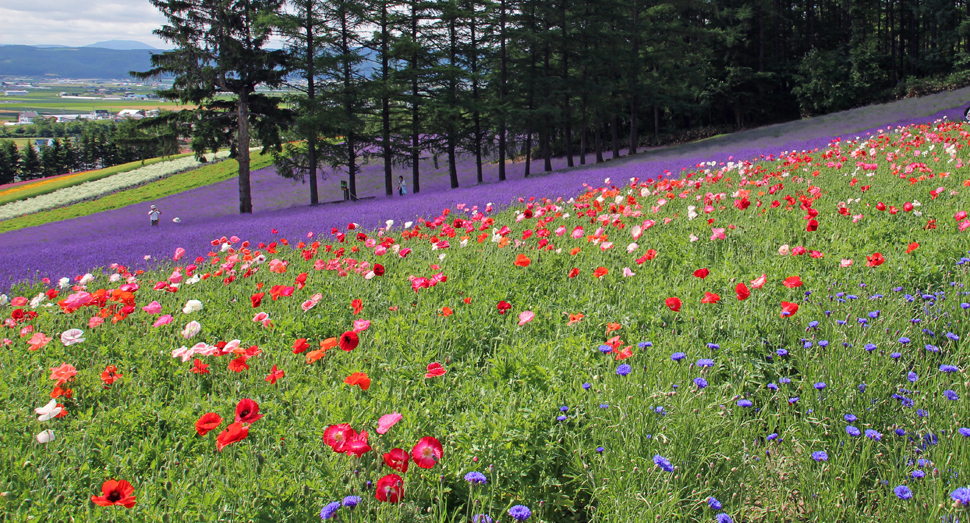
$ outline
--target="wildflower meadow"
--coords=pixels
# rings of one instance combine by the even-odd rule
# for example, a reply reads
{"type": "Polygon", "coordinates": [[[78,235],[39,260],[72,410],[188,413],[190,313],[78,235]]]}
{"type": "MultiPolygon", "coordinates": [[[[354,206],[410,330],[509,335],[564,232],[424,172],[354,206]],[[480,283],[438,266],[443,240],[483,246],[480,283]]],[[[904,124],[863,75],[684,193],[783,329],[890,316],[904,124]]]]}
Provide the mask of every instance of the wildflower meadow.
{"type": "Polygon", "coordinates": [[[359,521],[390,522],[878,521],[964,521],[970,519],[970,383],[967,379],[970,293],[965,287],[970,260],[970,125],[942,119],[903,126],[888,126],[856,139],[837,139],[816,148],[687,165],[679,172],[623,177],[623,169],[566,190],[569,195],[520,194],[511,206],[452,204],[407,222],[371,217],[283,234],[272,221],[246,223],[252,237],[227,228],[204,239],[171,236],[174,248],[142,269],[119,263],[15,284],[1,297],[0,514],[11,521],[359,521]]]}

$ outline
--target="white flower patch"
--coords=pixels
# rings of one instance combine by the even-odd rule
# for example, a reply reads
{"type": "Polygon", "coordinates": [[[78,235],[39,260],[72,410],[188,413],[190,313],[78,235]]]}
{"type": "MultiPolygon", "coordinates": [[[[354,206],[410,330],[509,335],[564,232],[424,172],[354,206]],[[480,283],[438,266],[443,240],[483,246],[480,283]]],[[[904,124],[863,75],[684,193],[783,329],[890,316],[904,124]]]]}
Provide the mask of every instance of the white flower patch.
{"type": "MultiPolygon", "coordinates": [[[[89,199],[100,197],[113,192],[153,181],[174,174],[198,167],[202,164],[191,156],[157,163],[97,180],[83,183],[75,186],[63,188],[53,192],[35,197],[16,201],[0,206],[0,221],[68,205],[89,199]]],[[[206,156],[209,162],[227,157],[230,152],[225,151],[206,156]]]]}

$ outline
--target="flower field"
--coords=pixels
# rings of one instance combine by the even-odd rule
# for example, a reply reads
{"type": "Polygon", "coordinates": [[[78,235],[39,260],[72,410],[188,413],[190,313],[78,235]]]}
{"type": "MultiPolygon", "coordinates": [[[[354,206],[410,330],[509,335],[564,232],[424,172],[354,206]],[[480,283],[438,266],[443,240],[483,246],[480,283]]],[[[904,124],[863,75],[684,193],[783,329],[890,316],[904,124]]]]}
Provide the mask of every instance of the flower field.
{"type": "MultiPolygon", "coordinates": [[[[157,180],[164,177],[203,165],[191,155],[170,160],[153,163],[130,170],[123,170],[109,176],[78,184],[66,186],[50,192],[0,205],[0,220],[6,220],[25,215],[44,211],[103,196],[118,191],[157,180]]],[[[225,158],[229,155],[228,150],[209,155],[208,161],[225,158]]]]}
{"type": "Polygon", "coordinates": [[[970,518],[970,432],[968,367],[970,234],[970,126],[941,120],[877,131],[857,140],[835,140],[822,147],[689,165],[674,178],[601,168],[596,183],[538,188],[507,206],[448,204],[404,223],[371,215],[333,227],[298,230],[260,221],[204,237],[194,230],[164,237],[166,260],[136,268],[128,264],[14,286],[1,300],[2,337],[0,435],[1,511],[12,520],[159,521],[603,521],[955,521],[970,518]]]}

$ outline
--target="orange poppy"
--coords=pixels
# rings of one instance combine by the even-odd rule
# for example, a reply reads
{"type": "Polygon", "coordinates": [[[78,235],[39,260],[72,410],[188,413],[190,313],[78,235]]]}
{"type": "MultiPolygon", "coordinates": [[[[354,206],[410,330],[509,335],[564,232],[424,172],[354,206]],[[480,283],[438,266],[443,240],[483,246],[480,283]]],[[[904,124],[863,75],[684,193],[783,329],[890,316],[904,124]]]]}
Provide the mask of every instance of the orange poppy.
{"type": "Polygon", "coordinates": [[[531,263],[531,259],[526,256],[522,254],[518,254],[514,262],[514,265],[520,267],[528,267],[531,263]]]}
{"type": "Polygon", "coordinates": [[[356,385],[365,391],[370,387],[371,381],[367,374],[358,372],[352,374],[346,378],[345,377],[344,383],[352,386],[356,385]]]}

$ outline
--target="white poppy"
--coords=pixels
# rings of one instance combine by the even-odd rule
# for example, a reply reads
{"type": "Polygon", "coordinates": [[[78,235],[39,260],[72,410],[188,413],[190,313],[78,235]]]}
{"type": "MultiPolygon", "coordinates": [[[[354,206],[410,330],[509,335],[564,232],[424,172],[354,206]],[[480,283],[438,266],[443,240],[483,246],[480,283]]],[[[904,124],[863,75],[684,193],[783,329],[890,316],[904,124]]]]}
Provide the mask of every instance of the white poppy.
{"type": "Polygon", "coordinates": [[[182,332],[183,339],[190,339],[196,335],[201,331],[201,324],[196,321],[190,321],[185,327],[182,332]]]}
{"type": "Polygon", "coordinates": [[[62,332],[60,338],[62,342],[65,346],[69,346],[83,342],[85,339],[83,336],[83,331],[79,329],[74,328],[62,332]]]}
{"type": "Polygon", "coordinates": [[[0,306],[4,306],[8,304],[9,300],[8,296],[4,294],[0,294],[0,306]]]}
{"type": "Polygon", "coordinates": [[[194,300],[188,300],[186,304],[182,309],[183,313],[188,314],[199,311],[203,310],[203,305],[201,301],[192,299],[194,300]]]}
{"type": "Polygon", "coordinates": [[[172,221],[175,223],[180,223],[180,218],[178,217],[174,217],[172,221]]]}
{"type": "Polygon", "coordinates": [[[96,278],[91,274],[89,273],[85,273],[87,274],[83,275],[79,282],[80,285],[86,285],[94,280],[96,278]]]}
{"type": "Polygon", "coordinates": [[[59,279],[58,284],[59,288],[64,289],[62,288],[66,288],[70,286],[70,279],[67,277],[63,277],[59,279]]]}
{"type": "Polygon", "coordinates": [[[37,441],[42,444],[46,444],[55,439],[55,435],[53,431],[49,429],[46,429],[35,436],[37,441]]]}
{"type": "Polygon", "coordinates": [[[38,415],[38,421],[47,421],[57,416],[63,409],[57,406],[57,399],[53,399],[43,407],[33,409],[38,415]]]}
{"type": "Polygon", "coordinates": [[[46,296],[44,293],[40,293],[30,301],[30,308],[35,309],[40,306],[42,302],[46,300],[46,296]]]}

